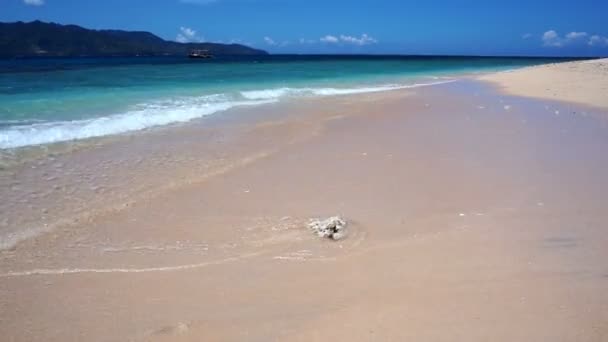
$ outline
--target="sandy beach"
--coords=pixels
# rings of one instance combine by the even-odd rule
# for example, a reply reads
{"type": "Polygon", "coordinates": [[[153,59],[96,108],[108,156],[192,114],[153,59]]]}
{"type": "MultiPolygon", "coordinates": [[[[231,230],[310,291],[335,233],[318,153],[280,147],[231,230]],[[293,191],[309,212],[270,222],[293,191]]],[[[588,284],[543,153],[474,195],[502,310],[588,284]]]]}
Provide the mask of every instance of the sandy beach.
{"type": "Polygon", "coordinates": [[[552,100],[563,101],[598,107],[604,109],[608,108],[608,63],[608,59],[596,59],[582,62],[571,62],[531,67],[514,71],[484,75],[480,79],[498,84],[502,90],[514,95],[541,98],[552,100]]]}
{"type": "Polygon", "coordinates": [[[533,67],[425,87],[351,96],[303,99],[249,108],[235,108],[191,125],[178,125],[83,142],[77,145],[61,144],[4,155],[0,181],[3,238],[0,245],[0,332],[3,341],[548,341],[608,341],[608,179],[608,95],[607,60],[596,60],[533,67]],[[337,242],[319,238],[307,229],[308,219],[342,215],[348,222],[346,238],[337,242]]]}

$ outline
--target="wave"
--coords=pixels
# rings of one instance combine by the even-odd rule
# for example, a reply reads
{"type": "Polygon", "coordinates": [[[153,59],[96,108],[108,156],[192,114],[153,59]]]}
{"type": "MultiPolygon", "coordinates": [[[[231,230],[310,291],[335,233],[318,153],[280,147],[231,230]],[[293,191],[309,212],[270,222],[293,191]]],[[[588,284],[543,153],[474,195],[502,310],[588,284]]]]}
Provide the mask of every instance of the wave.
{"type": "Polygon", "coordinates": [[[38,123],[27,125],[17,125],[0,131],[0,148],[11,148],[83,139],[108,135],[124,133],[168,124],[185,122],[239,106],[249,106],[275,102],[271,100],[227,101],[218,102],[216,95],[187,99],[182,99],[137,105],[133,110],[124,113],[91,119],[70,121],[38,123]]]}
{"type": "Polygon", "coordinates": [[[243,91],[239,93],[246,99],[253,100],[263,100],[276,99],[289,96],[326,96],[345,95],[380,92],[395,90],[405,89],[449,83],[454,81],[450,79],[441,81],[426,83],[417,83],[404,85],[402,84],[393,84],[367,87],[345,88],[290,88],[286,87],[270,89],[247,91],[243,91]]]}
{"type": "Polygon", "coordinates": [[[420,87],[452,82],[454,80],[444,80],[430,83],[398,84],[350,88],[291,88],[287,87],[246,91],[242,91],[237,94],[220,94],[159,100],[133,106],[131,110],[122,113],[90,119],[70,121],[40,122],[7,122],[0,126],[0,149],[14,148],[90,138],[136,131],[158,126],[185,122],[240,106],[251,106],[276,102],[285,97],[304,97],[344,95],[379,92],[420,87]]]}

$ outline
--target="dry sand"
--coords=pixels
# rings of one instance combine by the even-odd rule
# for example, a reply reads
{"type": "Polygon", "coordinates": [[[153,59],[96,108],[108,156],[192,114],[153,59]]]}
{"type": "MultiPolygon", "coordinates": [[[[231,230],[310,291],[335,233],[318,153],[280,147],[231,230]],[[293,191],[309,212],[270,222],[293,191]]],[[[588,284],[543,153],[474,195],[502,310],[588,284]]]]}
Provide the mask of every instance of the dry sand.
{"type": "Polygon", "coordinates": [[[583,104],[608,109],[608,59],[599,59],[595,60],[582,61],[536,66],[507,72],[484,75],[478,79],[496,83],[504,90],[511,94],[521,96],[534,97],[583,104]]]}
{"type": "Polygon", "coordinates": [[[608,166],[608,124],[602,109],[502,95],[480,82],[466,80],[444,85],[397,92],[332,98],[266,106],[244,112],[235,110],[213,120],[122,137],[52,157],[53,161],[35,158],[4,170],[0,195],[11,203],[3,231],[16,232],[0,255],[0,331],[3,341],[581,341],[608,341],[608,209],[608,182],[604,174],[608,166]],[[306,229],[306,220],[340,213],[350,221],[348,238],[338,242],[318,239],[306,229]],[[18,226],[36,227],[39,222],[47,233],[18,238],[18,226]]]}

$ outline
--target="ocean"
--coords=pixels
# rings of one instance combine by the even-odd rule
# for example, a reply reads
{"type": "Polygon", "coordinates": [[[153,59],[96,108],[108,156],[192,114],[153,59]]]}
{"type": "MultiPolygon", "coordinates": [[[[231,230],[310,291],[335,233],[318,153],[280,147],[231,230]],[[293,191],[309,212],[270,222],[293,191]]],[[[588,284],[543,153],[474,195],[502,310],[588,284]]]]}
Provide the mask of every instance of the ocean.
{"type": "Polygon", "coordinates": [[[464,74],[507,70],[526,66],[566,60],[562,59],[529,58],[387,56],[272,56],[220,57],[210,60],[193,60],[175,57],[87,58],[53,58],[0,60],[0,150],[117,134],[171,124],[184,123],[240,106],[253,106],[291,99],[375,92],[430,85],[450,81],[464,74]]]}

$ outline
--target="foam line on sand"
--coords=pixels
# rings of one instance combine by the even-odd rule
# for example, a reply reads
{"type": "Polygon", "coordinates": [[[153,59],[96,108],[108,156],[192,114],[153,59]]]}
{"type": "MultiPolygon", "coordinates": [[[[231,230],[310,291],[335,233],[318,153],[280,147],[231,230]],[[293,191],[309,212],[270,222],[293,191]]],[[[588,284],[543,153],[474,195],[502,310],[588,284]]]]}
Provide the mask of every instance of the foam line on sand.
{"type": "Polygon", "coordinates": [[[233,262],[258,256],[262,253],[252,253],[224,259],[199,263],[158,267],[136,268],[99,268],[72,268],[50,269],[38,269],[23,271],[17,271],[0,274],[1,278],[30,276],[37,275],[63,275],[89,273],[107,274],[110,273],[139,273],[162,272],[180,271],[193,269],[233,262]]]}

